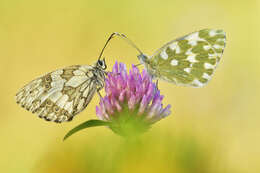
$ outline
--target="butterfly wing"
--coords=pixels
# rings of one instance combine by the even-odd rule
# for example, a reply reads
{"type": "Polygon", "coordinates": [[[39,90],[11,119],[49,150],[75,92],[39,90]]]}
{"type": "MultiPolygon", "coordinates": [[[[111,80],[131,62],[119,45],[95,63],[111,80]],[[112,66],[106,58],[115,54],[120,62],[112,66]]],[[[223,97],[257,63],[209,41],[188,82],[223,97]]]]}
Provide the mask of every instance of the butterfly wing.
{"type": "Polygon", "coordinates": [[[155,53],[150,59],[150,67],[152,75],[158,78],[180,85],[196,87],[201,87],[208,83],[210,80],[216,67],[220,60],[224,50],[226,38],[223,30],[204,29],[197,32],[192,33],[168,43],[158,50],[155,53]]]}
{"type": "Polygon", "coordinates": [[[92,98],[95,93],[97,89],[97,85],[96,78],[93,74],[93,66],[83,65],[84,66],[75,65],[62,69],[54,71],[34,80],[22,88],[16,95],[16,99],[17,103],[29,111],[37,114],[41,118],[43,118],[48,121],[61,122],[68,121],[72,120],[75,115],[84,110],[92,98]]]}

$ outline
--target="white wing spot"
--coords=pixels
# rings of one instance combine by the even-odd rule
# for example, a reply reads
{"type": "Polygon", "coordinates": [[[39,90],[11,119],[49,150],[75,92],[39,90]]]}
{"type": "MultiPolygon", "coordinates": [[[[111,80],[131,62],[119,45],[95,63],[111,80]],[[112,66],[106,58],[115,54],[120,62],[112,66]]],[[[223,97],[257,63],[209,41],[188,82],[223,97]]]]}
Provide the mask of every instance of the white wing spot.
{"type": "Polygon", "coordinates": [[[61,69],[59,70],[57,70],[51,73],[54,75],[59,75],[63,74],[63,70],[61,69]]]}
{"type": "Polygon", "coordinates": [[[210,77],[207,73],[203,73],[203,76],[202,77],[209,80],[211,79],[211,75],[210,77]]]}
{"type": "Polygon", "coordinates": [[[67,102],[64,107],[65,111],[66,110],[70,113],[72,113],[73,109],[73,101],[69,102],[67,102]]]}
{"type": "Polygon", "coordinates": [[[47,117],[49,119],[53,121],[57,118],[57,117],[53,111],[52,113],[48,114],[47,117]]]}
{"type": "Polygon", "coordinates": [[[205,70],[206,69],[213,69],[214,67],[215,66],[209,63],[204,63],[205,70]]]}
{"type": "Polygon", "coordinates": [[[57,92],[53,93],[52,96],[51,94],[49,98],[53,103],[57,103],[56,102],[62,95],[62,93],[60,92],[57,92]]]}
{"type": "Polygon", "coordinates": [[[16,100],[20,100],[23,96],[24,92],[19,92],[16,96],[16,100]]]}
{"type": "Polygon", "coordinates": [[[41,103],[42,103],[53,94],[56,92],[60,91],[63,89],[61,88],[51,88],[47,93],[40,96],[40,99],[41,103]]]}
{"type": "Polygon", "coordinates": [[[208,50],[212,47],[209,45],[205,45],[203,46],[204,50],[208,50]]]}
{"type": "Polygon", "coordinates": [[[217,42],[225,42],[225,39],[223,38],[219,38],[218,37],[217,42]]]}
{"type": "Polygon", "coordinates": [[[192,55],[188,55],[187,60],[192,63],[198,62],[197,61],[195,58],[196,55],[194,54],[190,54],[192,55]]]}
{"type": "Polygon", "coordinates": [[[215,45],[212,46],[216,49],[218,49],[222,48],[223,50],[224,47],[220,45],[215,44],[215,45]]]}
{"type": "Polygon", "coordinates": [[[160,55],[162,59],[167,60],[168,59],[168,55],[164,49],[160,54],[160,55]]]}
{"type": "Polygon", "coordinates": [[[171,65],[174,66],[178,65],[178,61],[174,59],[174,60],[171,61],[171,65]]]}
{"type": "Polygon", "coordinates": [[[77,76],[82,76],[86,74],[81,70],[76,70],[72,72],[74,73],[73,74],[77,76]]]}
{"type": "Polygon", "coordinates": [[[188,55],[194,54],[191,50],[193,49],[191,48],[187,50],[185,54],[188,55]]]}
{"type": "Polygon", "coordinates": [[[214,53],[212,54],[208,54],[209,58],[209,59],[213,59],[216,58],[216,54],[214,53]]]}
{"type": "Polygon", "coordinates": [[[81,110],[83,107],[83,103],[84,105],[85,99],[83,97],[79,102],[77,108],[79,110],[81,110]]]}
{"type": "Polygon", "coordinates": [[[33,97],[28,96],[25,102],[26,109],[27,107],[29,109],[34,99],[33,97]]]}
{"type": "Polygon", "coordinates": [[[90,70],[91,69],[93,69],[93,67],[88,65],[83,65],[79,67],[79,71],[80,70],[84,72],[86,72],[90,70]]]}
{"type": "Polygon", "coordinates": [[[77,87],[88,79],[88,77],[86,76],[74,76],[64,85],[66,86],[77,87]]]}
{"type": "Polygon", "coordinates": [[[62,97],[58,99],[57,103],[56,103],[58,107],[59,105],[60,109],[61,107],[62,109],[69,98],[69,96],[65,94],[63,95],[62,96],[62,97]]]}
{"type": "Polygon", "coordinates": [[[88,82],[86,82],[82,84],[80,88],[80,92],[84,91],[87,86],[91,84],[88,82]]]}
{"type": "Polygon", "coordinates": [[[189,73],[191,72],[191,68],[184,68],[184,72],[185,70],[188,74],[189,73]]]}
{"type": "Polygon", "coordinates": [[[39,111],[38,116],[43,117],[47,114],[47,110],[44,108],[43,108],[39,111]]]}
{"type": "Polygon", "coordinates": [[[62,77],[60,75],[62,74],[56,74],[58,73],[55,72],[51,73],[52,82],[53,81],[57,81],[62,80],[62,77]]]}
{"type": "Polygon", "coordinates": [[[217,34],[216,30],[210,30],[209,35],[211,37],[216,36],[214,35],[218,35],[217,34]]]}
{"type": "Polygon", "coordinates": [[[188,40],[188,44],[192,45],[193,46],[197,45],[197,42],[200,41],[205,41],[205,40],[199,37],[199,33],[197,32],[194,33],[189,35],[184,39],[188,40]]]}
{"type": "Polygon", "coordinates": [[[83,97],[87,97],[88,93],[89,93],[92,86],[91,86],[87,88],[86,88],[83,93],[83,97]]]}
{"type": "Polygon", "coordinates": [[[60,79],[62,80],[58,80],[51,82],[51,87],[53,88],[57,88],[62,89],[64,85],[64,83],[67,81],[64,79],[60,79]]]}
{"type": "Polygon", "coordinates": [[[217,53],[216,56],[221,57],[222,55],[222,53],[217,53]]]}
{"type": "Polygon", "coordinates": [[[171,50],[175,50],[177,55],[178,54],[181,52],[179,45],[178,46],[177,42],[175,42],[170,45],[169,46],[171,50]]]}
{"type": "Polygon", "coordinates": [[[203,87],[201,86],[205,85],[198,80],[196,79],[194,80],[193,80],[192,84],[193,84],[198,87],[203,87]]]}

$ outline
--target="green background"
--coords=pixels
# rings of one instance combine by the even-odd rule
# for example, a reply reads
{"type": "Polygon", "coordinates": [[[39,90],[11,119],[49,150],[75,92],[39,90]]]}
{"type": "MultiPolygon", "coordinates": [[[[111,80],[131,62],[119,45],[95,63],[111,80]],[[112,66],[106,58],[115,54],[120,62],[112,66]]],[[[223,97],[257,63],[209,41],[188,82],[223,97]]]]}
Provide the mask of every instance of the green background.
{"type": "MultiPolygon", "coordinates": [[[[196,0],[192,1],[178,0],[134,0],[122,1],[118,0],[102,1],[78,0],[71,1],[65,0],[47,0],[43,1],[27,0],[0,0],[0,73],[1,77],[0,94],[1,115],[0,120],[0,134],[1,138],[0,147],[0,164],[1,172],[38,173],[54,173],[58,172],[73,173],[96,173],[100,172],[127,173],[155,173],[159,172],[198,173],[255,173],[260,172],[260,163],[259,89],[260,85],[259,74],[260,70],[259,49],[259,11],[260,3],[253,0],[244,1],[240,0],[196,0]],[[115,31],[124,33],[136,43],[143,51],[150,55],[163,44],[173,39],[204,28],[224,29],[227,34],[227,42],[223,57],[211,82],[204,88],[196,88],[178,87],[165,82],[160,82],[159,86],[162,94],[166,96],[164,100],[164,104],[171,104],[173,113],[165,119],[155,124],[151,130],[135,141],[128,141],[116,135],[109,129],[102,127],[94,128],[79,132],[66,141],[62,141],[63,136],[72,128],[84,121],[95,118],[95,105],[99,104],[97,94],[86,110],[69,123],[58,124],[46,122],[16,105],[14,96],[20,87],[40,75],[55,69],[76,64],[91,64],[95,62],[108,36],[115,31]]],[[[109,71],[116,60],[126,63],[128,67],[132,64],[138,64],[137,52],[123,41],[119,39],[114,39],[105,53],[109,71]]]]}

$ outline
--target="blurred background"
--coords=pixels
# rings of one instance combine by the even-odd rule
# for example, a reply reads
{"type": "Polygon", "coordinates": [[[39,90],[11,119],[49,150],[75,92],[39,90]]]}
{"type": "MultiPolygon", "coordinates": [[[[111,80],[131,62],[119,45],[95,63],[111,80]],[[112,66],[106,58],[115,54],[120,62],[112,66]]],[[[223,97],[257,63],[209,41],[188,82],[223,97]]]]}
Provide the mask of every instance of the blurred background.
{"type": "MultiPolygon", "coordinates": [[[[259,43],[259,17],[260,3],[255,0],[244,1],[240,0],[197,0],[193,1],[177,0],[130,0],[124,1],[114,0],[106,1],[76,0],[72,1],[64,0],[47,0],[43,1],[25,0],[0,0],[0,70],[1,80],[0,91],[1,96],[0,103],[2,112],[0,118],[0,134],[1,138],[0,147],[0,162],[1,172],[38,173],[54,173],[58,172],[73,173],[102,173],[106,172],[121,173],[155,173],[159,172],[168,173],[176,172],[181,173],[260,173],[260,142],[259,91],[260,83],[259,76],[260,72],[259,43]],[[108,129],[103,127],[84,130],[74,135],[66,141],[62,141],[63,136],[72,128],[84,121],[95,118],[95,105],[99,104],[97,94],[86,110],[79,115],[70,123],[57,124],[44,121],[16,104],[14,97],[19,88],[38,76],[58,68],[79,64],[91,64],[95,62],[106,40],[113,31],[122,32],[135,42],[143,51],[150,55],[165,43],[173,39],[204,28],[224,29],[227,34],[227,42],[223,57],[212,80],[206,87],[197,89],[193,88],[179,87],[163,82],[158,83],[162,94],[166,96],[163,103],[172,105],[172,115],[153,125],[152,129],[135,141],[128,141],[118,136],[108,129]]],[[[115,37],[105,52],[109,71],[116,60],[126,63],[128,67],[132,64],[138,64],[137,52],[123,41],[115,37]]]]}

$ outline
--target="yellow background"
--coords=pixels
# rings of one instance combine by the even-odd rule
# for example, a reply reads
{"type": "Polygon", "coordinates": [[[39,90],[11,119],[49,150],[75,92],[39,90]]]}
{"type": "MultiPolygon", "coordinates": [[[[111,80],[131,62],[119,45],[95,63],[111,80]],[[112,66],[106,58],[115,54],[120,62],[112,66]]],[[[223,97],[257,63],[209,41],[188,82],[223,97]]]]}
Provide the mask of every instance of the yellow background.
{"type": "MultiPolygon", "coordinates": [[[[110,172],[117,173],[145,173],[171,172],[186,173],[260,173],[260,138],[259,89],[260,85],[259,74],[260,70],[259,43],[259,2],[252,0],[245,1],[239,0],[196,0],[192,1],[178,0],[131,0],[127,1],[119,0],[100,1],[88,0],[46,0],[42,1],[28,0],[0,0],[0,73],[1,77],[0,94],[1,115],[0,120],[0,164],[1,172],[38,173],[45,172],[86,173],[110,172]],[[14,97],[19,88],[40,75],[55,69],[76,64],[91,64],[95,62],[108,36],[115,31],[124,33],[136,43],[142,51],[151,54],[166,42],[189,33],[204,28],[224,29],[227,34],[227,42],[223,57],[212,80],[206,87],[198,89],[175,86],[164,82],[158,83],[162,94],[166,96],[164,100],[165,104],[171,104],[173,113],[165,119],[154,125],[150,131],[145,134],[137,141],[128,141],[116,135],[109,129],[102,127],[89,129],[79,132],[63,143],[62,139],[66,132],[83,121],[95,118],[95,107],[98,103],[98,96],[94,98],[88,108],[69,123],[58,124],[46,122],[16,105],[14,97]]],[[[105,53],[109,71],[116,60],[128,64],[138,64],[137,52],[123,41],[119,39],[113,39],[105,53]]]]}

